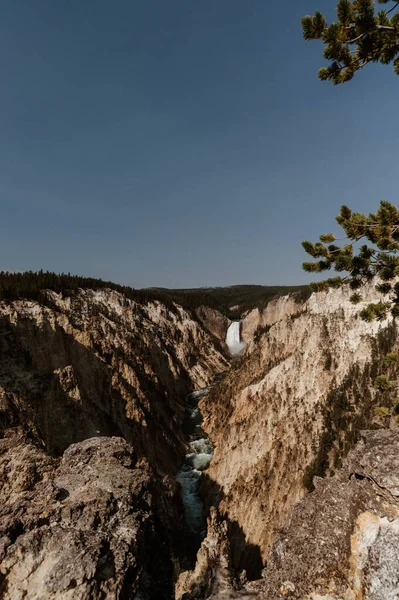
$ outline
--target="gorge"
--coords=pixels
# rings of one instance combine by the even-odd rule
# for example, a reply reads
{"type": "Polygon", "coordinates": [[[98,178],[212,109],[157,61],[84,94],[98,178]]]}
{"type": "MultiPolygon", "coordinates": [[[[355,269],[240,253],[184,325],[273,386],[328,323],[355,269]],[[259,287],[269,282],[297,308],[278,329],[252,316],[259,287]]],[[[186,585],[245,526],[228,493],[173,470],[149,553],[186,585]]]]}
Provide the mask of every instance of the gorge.
{"type": "Polygon", "coordinates": [[[203,539],[206,535],[206,524],[204,514],[204,505],[199,492],[199,484],[202,473],[209,465],[213,455],[213,448],[211,442],[202,429],[202,416],[198,404],[199,399],[209,393],[210,386],[202,390],[189,394],[186,398],[186,416],[184,430],[186,440],[188,444],[188,451],[185,457],[182,467],[177,476],[177,480],[181,487],[181,493],[184,510],[185,534],[187,541],[187,552],[189,561],[195,556],[203,539]]]}
{"type": "MultiPolygon", "coordinates": [[[[192,552],[191,547],[195,550],[194,555],[198,552],[200,541],[206,537],[206,524],[204,516],[204,505],[200,492],[200,483],[202,474],[209,466],[213,456],[213,447],[211,441],[202,428],[203,417],[199,405],[199,400],[210,393],[212,386],[208,386],[198,391],[193,392],[187,396],[185,401],[186,413],[183,429],[188,447],[188,452],[185,456],[182,468],[178,473],[177,480],[181,487],[181,493],[184,510],[185,530],[188,554],[192,552]]],[[[232,356],[240,354],[245,346],[241,341],[240,334],[241,322],[233,321],[228,326],[226,336],[226,344],[232,356]]],[[[213,385],[222,379],[227,373],[215,373],[213,385]]]]}
{"type": "MultiPolygon", "coordinates": [[[[204,306],[201,317],[177,304],[166,305],[160,300],[132,299],[117,290],[83,288],[71,293],[47,290],[40,299],[5,299],[0,302],[0,447],[1,499],[0,592],[5,600],[43,598],[126,598],[149,599],[253,598],[272,600],[286,596],[294,598],[394,598],[394,582],[383,574],[375,557],[394,550],[382,540],[396,535],[397,498],[396,418],[375,413],[381,401],[373,383],[387,353],[398,348],[395,319],[367,323],[357,318],[359,307],[350,303],[348,289],[332,290],[301,299],[291,293],[243,313],[241,323],[204,306]],[[376,533],[360,553],[354,547],[371,526],[376,533]],[[307,553],[305,548],[320,535],[324,540],[307,553]],[[344,517],[337,508],[343,503],[351,507],[344,517]],[[325,532],[332,521],[334,537],[325,532]]],[[[363,290],[364,304],[377,296],[371,284],[363,290]]]]}

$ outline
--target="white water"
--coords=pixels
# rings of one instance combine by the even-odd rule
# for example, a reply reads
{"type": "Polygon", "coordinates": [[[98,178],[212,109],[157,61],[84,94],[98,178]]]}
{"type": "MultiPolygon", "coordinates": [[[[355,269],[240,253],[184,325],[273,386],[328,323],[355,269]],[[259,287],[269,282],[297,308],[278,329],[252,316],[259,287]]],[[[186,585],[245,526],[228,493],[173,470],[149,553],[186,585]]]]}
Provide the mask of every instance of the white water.
{"type": "Polygon", "coordinates": [[[226,343],[232,355],[237,355],[241,353],[245,346],[245,343],[241,342],[240,335],[240,321],[233,321],[230,325],[227,331],[226,343]]]}
{"type": "Polygon", "coordinates": [[[187,435],[188,433],[189,450],[185,457],[183,466],[177,477],[182,489],[182,499],[185,510],[185,518],[186,526],[189,532],[197,534],[206,535],[206,526],[203,513],[203,503],[199,495],[199,483],[202,472],[208,467],[213,455],[213,449],[210,440],[206,437],[204,432],[201,427],[202,418],[198,404],[198,400],[209,392],[211,388],[205,388],[189,395],[186,399],[186,409],[188,414],[187,435]]]}

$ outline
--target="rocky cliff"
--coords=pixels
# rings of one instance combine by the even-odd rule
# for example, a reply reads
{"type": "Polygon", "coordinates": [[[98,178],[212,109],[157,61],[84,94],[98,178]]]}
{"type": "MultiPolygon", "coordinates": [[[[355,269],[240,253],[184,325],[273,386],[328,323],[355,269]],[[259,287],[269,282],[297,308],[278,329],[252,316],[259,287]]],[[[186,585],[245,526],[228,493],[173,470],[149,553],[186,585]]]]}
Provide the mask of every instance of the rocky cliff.
{"type": "MultiPolygon", "coordinates": [[[[180,573],[179,539],[183,530],[182,507],[175,477],[188,446],[183,436],[184,398],[191,391],[211,384],[215,375],[229,368],[229,361],[215,338],[225,327],[219,316],[204,310],[202,324],[179,306],[167,307],[160,302],[136,303],[116,291],[87,289],[64,295],[47,292],[42,302],[23,300],[0,302],[0,596],[8,600],[48,598],[170,600],[175,592],[177,600],[242,598],[313,600],[396,600],[397,525],[399,476],[396,455],[398,431],[378,429],[399,427],[394,418],[376,416],[375,408],[381,401],[372,383],[389,351],[398,347],[395,321],[365,323],[357,316],[362,306],[349,303],[349,292],[343,289],[316,294],[303,303],[287,297],[271,302],[263,312],[251,311],[243,321],[243,336],[248,344],[244,355],[234,361],[230,371],[200,402],[204,428],[214,447],[214,456],[201,487],[208,512],[208,529],[193,571],[180,573]],[[355,450],[362,428],[376,429],[364,434],[355,450]]],[[[361,292],[365,303],[377,299],[372,285],[361,292]]]]}
{"type": "Polygon", "coordinates": [[[61,459],[49,457],[45,452],[13,432],[8,432],[5,438],[0,440],[0,471],[2,484],[0,490],[0,595],[4,600],[69,599],[78,600],[112,598],[140,598],[144,600],[170,598],[173,590],[173,567],[167,524],[177,526],[171,497],[167,503],[166,487],[146,461],[138,458],[132,447],[123,439],[114,437],[97,437],[69,446],[61,459]]]}
{"type": "Polygon", "coordinates": [[[343,467],[332,479],[316,480],[316,490],[296,505],[289,523],[279,534],[268,556],[267,568],[263,572],[263,580],[248,586],[249,590],[260,592],[260,599],[277,600],[285,595],[292,599],[335,600],[393,600],[399,598],[399,577],[397,567],[399,556],[399,466],[398,455],[399,431],[362,431],[360,444],[349,455],[343,467]]]}
{"type": "Polygon", "coordinates": [[[244,575],[238,580],[232,574],[231,564],[234,557],[228,539],[228,521],[218,518],[212,510],[208,535],[199,553],[195,571],[181,575],[177,589],[177,598],[187,600],[202,598],[214,600],[280,600],[284,598],[295,600],[396,600],[399,596],[399,579],[397,567],[399,556],[399,469],[398,456],[399,432],[390,430],[361,431],[361,440],[345,461],[343,466],[334,477],[326,479],[316,478],[316,490],[297,503],[287,524],[277,535],[269,553],[266,567],[257,581],[247,582],[244,575]]]}
{"type": "Polygon", "coordinates": [[[228,362],[210,334],[181,307],[167,308],[160,302],[137,303],[114,291],[88,289],[65,295],[46,292],[42,302],[23,300],[0,303],[0,460],[1,482],[0,537],[0,595],[6,599],[71,598],[138,598],[145,600],[171,597],[179,553],[179,538],[183,525],[179,490],[175,480],[186,450],[182,429],[185,394],[209,384],[215,373],[226,370],[228,362]]]}
{"type": "MultiPolygon", "coordinates": [[[[376,402],[373,381],[378,372],[385,354],[397,344],[396,325],[390,321],[366,323],[357,316],[361,307],[349,303],[350,290],[333,290],[315,295],[299,306],[285,298],[272,304],[260,322],[260,329],[248,346],[246,356],[236,363],[230,374],[211,395],[201,401],[205,429],[214,446],[214,457],[207,472],[203,490],[209,504],[217,505],[219,513],[227,522],[234,568],[245,569],[251,579],[258,578],[278,529],[287,522],[294,505],[312,486],[313,475],[331,474],[357,440],[360,429],[383,424],[375,417],[376,402]]],[[[376,298],[375,289],[371,286],[362,292],[366,302],[376,298]]]]}
{"type": "Polygon", "coordinates": [[[255,338],[256,341],[263,332],[278,321],[294,315],[303,310],[303,302],[298,298],[292,295],[285,295],[287,296],[277,297],[270,301],[265,309],[256,308],[246,313],[242,320],[241,329],[242,340],[246,343],[250,342],[255,338]]]}
{"type": "Polygon", "coordinates": [[[226,339],[226,335],[228,327],[230,322],[228,318],[215,309],[205,306],[201,306],[196,309],[196,314],[198,318],[203,325],[209,332],[215,336],[224,343],[226,339]]]}
{"type": "Polygon", "coordinates": [[[184,447],[181,431],[185,394],[209,384],[215,372],[226,369],[227,361],[215,345],[210,335],[179,306],[173,312],[158,302],[140,305],[113,291],[83,290],[67,298],[48,291],[46,305],[28,301],[0,302],[0,392],[1,424],[4,428],[21,424],[51,454],[58,455],[71,444],[93,436],[119,435],[134,444],[136,452],[149,459],[161,474],[176,472],[184,447]]]}

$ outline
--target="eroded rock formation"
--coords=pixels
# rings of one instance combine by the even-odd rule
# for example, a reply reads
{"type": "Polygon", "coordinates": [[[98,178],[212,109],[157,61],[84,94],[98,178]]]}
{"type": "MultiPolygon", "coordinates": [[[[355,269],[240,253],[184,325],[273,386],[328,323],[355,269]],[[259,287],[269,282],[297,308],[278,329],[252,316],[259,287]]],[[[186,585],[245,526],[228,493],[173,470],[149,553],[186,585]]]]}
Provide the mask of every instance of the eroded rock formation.
{"type": "Polygon", "coordinates": [[[262,581],[249,586],[262,592],[262,596],[272,600],[281,598],[280,588],[284,581],[292,581],[294,590],[289,595],[292,599],[327,597],[334,599],[357,600],[365,599],[384,600],[397,598],[399,594],[399,576],[397,568],[399,556],[399,462],[398,457],[399,431],[363,431],[361,443],[349,455],[343,469],[333,479],[319,480],[314,492],[296,505],[289,523],[279,535],[272,547],[262,581]]]}
{"type": "Polygon", "coordinates": [[[206,306],[200,306],[196,311],[197,316],[206,329],[224,343],[225,342],[227,330],[230,322],[228,318],[216,310],[206,306]]]}
{"type": "Polygon", "coordinates": [[[0,468],[2,484],[0,488],[0,595],[4,600],[69,599],[78,600],[112,598],[136,598],[139,591],[142,599],[170,598],[172,592],[173,572],[167,525],[176,522],[175,517],[164,509],[167,505],[172,510],[173,502],[166,502],[167,495],[175,493],[158,478],[145,460],[139,458],[124,439],[96,437],[70,446],[59,460],[52,458],[14,432],[0,440],[0,468]]]}
{"type": "Polygon", "coordinates": [[[84,290],[66,299],[49,291],[46,306],[36,302],[20,301],[0,303],[0,424],[5,428],[20,424],[52,454],[60,454],[71,444],[96,435],[118,435],[133,443],[137,453],[148,458],[161,474],[175,472],[185,447],[181,432],[185,394],[209,384],[214,373],[226,369],[227,361],[214,345],[211,336],[179,306],[173,313],[160,303],[138,305],[116,292],[84,290]]]}
{"type": "MultiPolygon", "coordinates": [[[[396,566],[399,556],[399,464],[396,456],[399,439],[397,420],[375,416],[376,393],[372,384],[388,351],[398,348],[396,324],[392,321],[366,323],[357,317],[360,307],[350,303],[344,289],[315,295],[302,304],[287,297],[272,302],[263,313],[251,312],[243,322],[243,334],[248,343],[245,355],[235,360],[231,372],[200,403],[204,429],[214,445],[214,457],[201,485],[209,513],[207,535],[199,551],[195,570],[180,573],[179,546],[182,530],[182,507],[175,477],[187,448],[182,433],[185,394],[207,385],[230,365],[214,338],[226,325],[208,313],[208,330],[181,308],[168,309],[160,303],[136,304],[116,292],[83,290],[67,297],[48,292],[44,303],[24,301],[0,302],[0,503],[0,595],[6,599],[171,599],[175,590],[177,600],[231,599],[358,600],[393,600],[399,598],[396,566]],[[360,430],[373,427],[377,430],[365,433],[354,451],[360,430]]],[[[372,285],[362,292],[366,303],[377,298],[372,285]]]]}
{"type": "Polygon", "coordinates": [[[186,448],[182,430],[185,395],[212,382],[214,374],[225,370],[229,363],[210,334],[180,306],[171,311],[159,302],[138,304],[113,291],[82,290],[66,297],[48,291],[42,303],[24,300],[0,303],[0,467],[1,471],[0,510],[0,596],[6,599],[118,599],[155,600],[172,597],[174,581],[179,568],[183,514],[176,474],[180,468],[186,448]]]}
{"type": "Polygon", "coordinates": [[[257,330],[259,330],[257,337],[262,334],[262,331],[266,330],[278,321],[283,320],[290,316],[297,314],[303,309],[303,302],[299,299],[292,295],[285,296],[276,298],[270,301],[265,309],[261,310],[256,308],[247,313],[242,320],[241,331],[241,335],[244,342],[248,343],[252,341],[257,330]]]}
{"type": "Polygon", "coordinates": [[[189,600],[197,598],[207,598],[213,596],[214,594],[228,592],[238,588],[231,565],[231,552],[228,537],[227,523],[219,519],[216,510],[212,507],[210,511],[210,515],[208,519],[207,536],[203,542],[197,556],[197,562],[194,570],[183,572],[178,579],[175,589],[175,600],[189,600]]]}
{"type": "MultiPolygon", "coordinates": [[[[288,299],[281,299],[281,307],[270,306],[274,317],[269,315],[269,326],[260,332],[258,341],[251,340],[245,357],[234,366],[230,374],[200,405],[205,418],[203,426],[214,447],[214,457],[206,474],[207,478],[203,486],[209,505],[216,504],[221,516],[227,519],[235,566],[238,570],[246,569],[249,579],[258,578],[278,529],[286,523],[294,505],[312,485],[313,476],[331,472],[339,466],[341,459],[353,445],[360,429],[368,427],[375,422],[375,393],[373,381],[387,352],[397,345],[396,325],[390,321],[366,323],[358,317],[359,307],[348,302],[350,291],[341,289],[313,295],[305,304],[293,306],[288,299]],[[284,307],[288,307],[288,315],[283,314],[284,307]]],[[[371,286],[362,292],[366,302],[376,298],[375,288],[371,286]]]]}
{"type": "Polygon", "coordinates": [[[289,522],[278,534],[267,557],[267,564],[259,580],[251,582],[233,580],[229,575],[229,567],[234,561],[234,556],[226,540],[227,522],[219,519],[210,529],[208,539],[203,544],[195,572],[180,577],[180,583],[185,585],[186,594],[182,599],[206,598],[217,600],[241,599],[278,600],[285,598],[296,600],[396,600],[399,596],[399,576],[397,567],[399,556],[399,430],[362,431],[361,440],[334,477],[327,479],[317,478],[315,490],[296,504],[289,522]],[[206,583],[200,596],[198,578],[203,573],[201,580],[206,583]],[[204,552],[210,546],[214,554],[204,552]]]}

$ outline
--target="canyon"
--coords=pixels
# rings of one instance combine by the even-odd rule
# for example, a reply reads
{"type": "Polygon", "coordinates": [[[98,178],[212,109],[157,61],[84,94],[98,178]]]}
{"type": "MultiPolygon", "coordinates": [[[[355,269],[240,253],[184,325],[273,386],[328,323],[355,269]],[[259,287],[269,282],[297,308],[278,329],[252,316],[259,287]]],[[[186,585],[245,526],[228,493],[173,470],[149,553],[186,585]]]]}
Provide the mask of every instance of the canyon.
{"type": "MultiPolygon", "coordinates": [[[[136,301],[115,290],[81,289],[70,294],[47,291],[42,300],[17,299],[0,301],[0,471],[1,475],[0,544],[0,594],[5,600],[47,598],[197,599],[216,598],[378,599],[399,597],[388,568],[396,560],[399,467],[395,451],[398,441],[396,418],[375,413],[382,400],[373,384],[387,353],[399,348],[394,318],[368,323],[358,317],[361,306],[349,302],[350,291],[343,288],[299,298],[294,295],[281,296],[243,314],[240,323],[205,305],[193,310],[156,301],[136,301]],[[198,502],[189,513],[193,493],[198,502]]],[[[364,304],[377,298],[373,284],[363,289],[364,304]]]]}
{"type": "Polygon", "coordinates": [[[41,302],[26,300],[0,302],[0,421],[2,432],[0,456],[1,488],[1,596],[5,598],[41,598],[134,597],[139,590],[143,598],[171,598],[175,574],[185,550],[179,542],[183,529],[183,511],[176,477],[187,446],[182,431],[185,410],[184,399],[187,394],[210,383],[215,372],[222,372],[228,365],[227,353],[221,351],[218,341],[178,305],[172,311],[159,302],[136,303],[116,291],[87,289],[65,296],[48,291],[41,302]],[[63,564],[69,564],[70,579],[56,575],[63,564]],[[82,552],[87,560],[87,568],[77,568],[82,552]]]}

